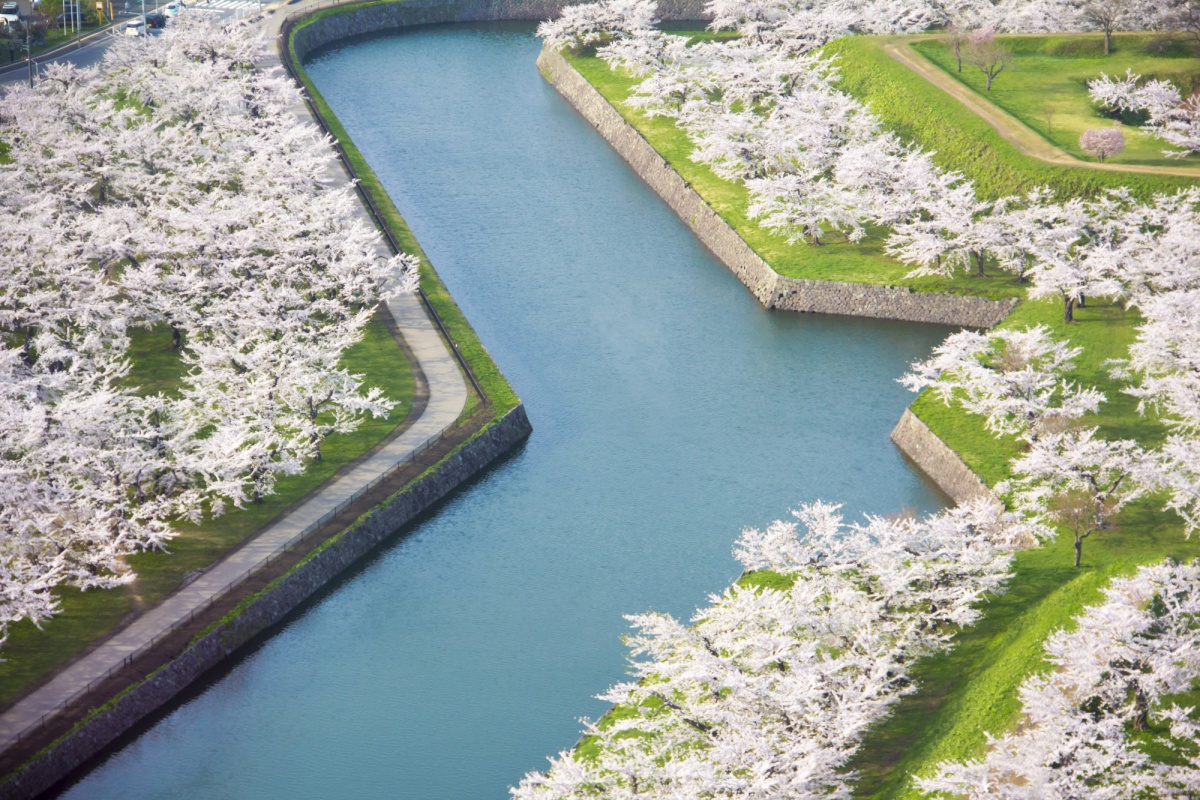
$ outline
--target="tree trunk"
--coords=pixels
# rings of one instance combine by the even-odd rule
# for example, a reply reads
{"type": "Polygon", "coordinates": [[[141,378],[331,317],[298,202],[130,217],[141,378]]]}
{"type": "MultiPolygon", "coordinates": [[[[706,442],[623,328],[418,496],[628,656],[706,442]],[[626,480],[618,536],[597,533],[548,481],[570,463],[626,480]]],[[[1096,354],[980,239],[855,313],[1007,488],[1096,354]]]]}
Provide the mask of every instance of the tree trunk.
{"type": "Polygon", "coordinates": [[[171,325],[173,348],[177,350],[181,348],[181,344],[182,340],[181,331],[177,326],[171,325]]]}
{"type": "Polygon", "coordinates": [[[1073,316],[1074,298],[1067,297],[1065,301],[1063,321],[1067,323],[1073,322],[1073,316]]]}
{"type": "Polygon", "coordinates": [[[976,262],[976,277],[985,277],[984,268],[984,253],[981,251],[977,251],[972,254],[976,262]]]}
{"type": "Polygon", "coordinates": [[[989,93],[991,89],[994,76],[990,72],[986,73],[986,89],[989,93]]]}
{"type": "Polygon", "coordinates": [[[1105,43],[1104,54],[1109,55],[1111,51],[1111,29],[1106,28],[1104,34],[1105,32],[1105,43]]]}
{"type": "Polygon", "coordinates": [[[1148,729],[1149,725],[1148,715],[1149,711],[1149,706],[1148,701],[1144,693],[1139,686],[1135,685],[1134,692],[1136,712],[1132,720],[1132,727],[1138,731],[1144,731],[1148,729]]]}
{"type": "Polygon", "coordinates": [[[33,362],[31,351],[32,341],[35,335],[36,331],[35,327],[31,324],[26,328],[24,340],[21,347],[20,357],[27,366],[32,366],[33,362]]]}
{"type": "Polygon", "coordinates": [[[1081,556],[1083,540],[1082,537],[1076,536],[1074,546],[1075,551],[1074,562],[1074,567],[1079,568],[1081,564],[1081,556]]]}

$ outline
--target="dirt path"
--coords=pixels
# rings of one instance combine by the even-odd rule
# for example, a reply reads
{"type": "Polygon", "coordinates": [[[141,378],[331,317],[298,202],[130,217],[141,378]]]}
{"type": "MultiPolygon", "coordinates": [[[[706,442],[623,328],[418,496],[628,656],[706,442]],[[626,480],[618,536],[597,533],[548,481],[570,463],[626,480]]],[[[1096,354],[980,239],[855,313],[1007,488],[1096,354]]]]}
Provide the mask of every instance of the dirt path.
{"type": "Polygon", "coordinates": [[[883,42],[884,51],[893,58],[948,94],[986,122],[1004,138],[1026,155],[1050,164],[1114,172],[1154,174],[1200,178],[1200,168],[1100,163],[1079,160],[1047,141],[1014,117],[980,96],[915,51],[909,44],[920,39],[907,38],[902,41],[883,42]]]}

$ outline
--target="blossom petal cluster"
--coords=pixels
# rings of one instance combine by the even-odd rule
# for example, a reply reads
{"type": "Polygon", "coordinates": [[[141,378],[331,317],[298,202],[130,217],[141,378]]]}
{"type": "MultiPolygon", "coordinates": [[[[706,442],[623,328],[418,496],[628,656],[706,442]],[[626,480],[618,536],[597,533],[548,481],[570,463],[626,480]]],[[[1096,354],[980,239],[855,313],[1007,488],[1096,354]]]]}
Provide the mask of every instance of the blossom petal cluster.
{"type": "Polygon", "coordinates": [[[1128,69],[1125,78],[1111,78],[1103,72],[1099,78],[1087,82],[1089,93],[1094,103],[1101,108],[1116,112],[1143,112],[1146,116],[1145,131],[1177,149],[1163,151],[1167,156],[1182,157],[1200,151],[1200,99],[1195,96],[1184,98],[1178,88],[1168,80],[1154,79],[1141,84],[1141,76],[1128,69]]]}

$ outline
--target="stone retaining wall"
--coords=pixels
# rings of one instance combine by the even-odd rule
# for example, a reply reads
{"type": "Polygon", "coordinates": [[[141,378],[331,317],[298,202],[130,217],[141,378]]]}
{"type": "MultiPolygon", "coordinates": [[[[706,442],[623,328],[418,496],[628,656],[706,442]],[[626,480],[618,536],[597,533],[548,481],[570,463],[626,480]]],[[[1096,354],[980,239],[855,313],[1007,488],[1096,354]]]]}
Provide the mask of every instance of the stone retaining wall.
{"type": "Polygon", "coordinates": [[[63,739],[0,786],[0,800],[26,800],[48,790],[150,714],[162,707],[190,684],[258,634],[277,623],[300,604],[422,512],[434,505],[529,435],[532,429],[524,409],[520,404],[446,458],[435,469],[373,509],[253,600],[237,617],[216,627],[147,679],[131,688],[112,705],[63,739]]]}
{"type": "Polygon", "coordinates": [[[776,273],[625,119],[611,104],[556,51],[544,47],[537,62],[544,77],[580,112],[663,200],[692,229],[700,240],[740,279],[766,308],[986,328],[994,325],[1007,316],[1015,304],[1015,299],[999,301],[945,294],[914,292],[909,288],[787,278],[776,273]]]}
{"type": "Polygon", "coordinates": [[[958,504],[981,496],[996,499],[994,494],[981,478],[968,467],[957,454],[907,408],[891,434],[891,439],[904,454],[909,458],[947,494],[958,504]]]}
{"type": "Polygon", "coordinates": [[[1005,318],[1016,304],[1016,298],[1000,301],[946,294],[917,292],[906,287],[884,286],[797,279],[778,275],[768,306],[782,310],[856,316],[981,328],[990,328],[1005,318]]]}
{"type": "MultiPolygon", "coordinates": [[[[302,62],[318,49],[340,40],[360,36],[387,32],[415,25],[439,23],[506,20],[541,21],[558,16],[562,8],[583,0],[466,0],[462,2],[448,2],[444,0],[407,0],[398,2],[348,9],[340,13],[323,16],[296,30],[293,50],[302,62]]],[[[704,20],[712,17],[704,12],[705,0],[658,0],[658,14],[661,19],[677,21],[704,20]]]]}

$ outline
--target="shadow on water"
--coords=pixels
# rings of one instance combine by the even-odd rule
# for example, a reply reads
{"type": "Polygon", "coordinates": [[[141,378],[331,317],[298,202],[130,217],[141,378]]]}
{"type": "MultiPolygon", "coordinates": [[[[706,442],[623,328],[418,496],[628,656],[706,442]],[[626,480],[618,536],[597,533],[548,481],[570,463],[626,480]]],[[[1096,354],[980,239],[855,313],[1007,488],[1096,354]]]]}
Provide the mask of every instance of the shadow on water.
{"type": "Polygon", "coordinates": [[[729,551],[743,525],[765,525],[798,503],[820,498],[844,503],[847,515],[939,508],[946,500],[903,460],[886,437],[912,397],[894,381],[947,334],[946,327],[765,312],[535,70],[538,44],[529,25],[431,26],[330,49],[310,63],[310,73],[401,210],[476,330],[527,405],[536,430],[521,453],[467,488],[114,750],[65,794],[73,798],[494,798],[578,737],[578,716],[604,713],[594,695],[623,676],[622,614],[653,608],[685,617],[741,571],[729,551]]]}

